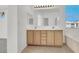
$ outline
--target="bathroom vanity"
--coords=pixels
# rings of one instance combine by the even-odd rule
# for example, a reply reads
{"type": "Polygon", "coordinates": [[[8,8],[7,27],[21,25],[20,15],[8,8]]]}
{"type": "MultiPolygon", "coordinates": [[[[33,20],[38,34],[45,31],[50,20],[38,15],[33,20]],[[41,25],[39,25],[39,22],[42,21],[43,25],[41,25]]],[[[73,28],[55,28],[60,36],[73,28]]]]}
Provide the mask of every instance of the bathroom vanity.
{"type": "Polygon", "coordinates": [[[38,28],[40,29],[27,29],[27,34],[26,32],[27,36],[27,41],[28,45],[32,45],[45,46],[62,46],[63,44],[63,29],[49,29],[51,28],[45,29],[47,28],[44,29],[40,28],[42,29],[38,28]]]}
{"type": "MultiPolygon", "coordinates": [[[[42,18],[41,17],[39,17],[40,19],[39,19],[37,20],[42,20],[37,22],[37,25],[34,25],[32,21],[32,25],[28,25],[26,29],[27,41],[28,45],[32,45],[45,46],[62,46],[63,44],[63,28],[61,28],[62,26],[57,25],[57,21],[55,21],[55,25],[54,26],[50,26],[46,18],[45,21],[42,21],[44,19],[41,19],[42,18]]],[[[55,20],[56,20],[56,19],[55,18],[55,20]]]]}

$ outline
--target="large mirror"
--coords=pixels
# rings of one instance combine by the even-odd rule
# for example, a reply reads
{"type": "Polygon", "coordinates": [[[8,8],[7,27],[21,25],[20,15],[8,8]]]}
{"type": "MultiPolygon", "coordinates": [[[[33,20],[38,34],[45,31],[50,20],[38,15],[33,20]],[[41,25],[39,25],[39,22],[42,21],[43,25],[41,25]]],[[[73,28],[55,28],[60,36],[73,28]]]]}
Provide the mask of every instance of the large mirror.
{"type": "Polygon", "coordinates": [[[33,20],[33,16],[32,15],[28,13],[27,16],[28,14],[28,25],[33,25],[34,21],[33,20]]]}

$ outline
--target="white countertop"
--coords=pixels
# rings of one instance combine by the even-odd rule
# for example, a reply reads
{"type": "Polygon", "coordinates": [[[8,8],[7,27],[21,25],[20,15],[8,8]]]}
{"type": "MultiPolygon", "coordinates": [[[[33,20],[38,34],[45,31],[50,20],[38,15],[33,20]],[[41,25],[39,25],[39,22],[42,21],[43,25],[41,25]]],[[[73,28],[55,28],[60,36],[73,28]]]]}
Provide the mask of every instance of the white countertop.
{"type": "Polygon", "coordinates": [[[36,27],[30,26],[29,26],[25,28],[27,29],[25,30],[63,30],[65,29],[60,27],[56,27],[46,26],[48,27],[43,26],[39,27],[41,26],[34,28],[36,27]]]}
{"type": "Polygon", "coordinates": [[[26,29],[29,30],[64,30],[62,29],[26,29]]]}

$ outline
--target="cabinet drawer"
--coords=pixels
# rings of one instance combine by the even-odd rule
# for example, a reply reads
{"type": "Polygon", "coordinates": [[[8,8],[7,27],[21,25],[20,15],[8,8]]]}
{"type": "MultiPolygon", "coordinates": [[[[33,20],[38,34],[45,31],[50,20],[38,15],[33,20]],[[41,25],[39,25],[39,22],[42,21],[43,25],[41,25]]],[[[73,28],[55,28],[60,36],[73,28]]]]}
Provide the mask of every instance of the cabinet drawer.
{"type": "Polygon", "coordinates": [[[47,39],[46,35],[44,36],[45,35],[41,36],[41,41],[42,39],[46,40],[47,39]]]}
{"type": "Polygon", "coordinates": [[[42,38],[40,39],[42,40],[46,40],[46,38],[44,37],[42,38]]]}
{"type": "Polygon", "coordinates": [[[45,38],[46,34],[41,34],[42,38],[44,36],[45,38]]]}
{"type": "Polygon", "coordinates": [[[42,30],[44,31],[41,31],[41,34],[46,34],[46,30],[42,30]]]}

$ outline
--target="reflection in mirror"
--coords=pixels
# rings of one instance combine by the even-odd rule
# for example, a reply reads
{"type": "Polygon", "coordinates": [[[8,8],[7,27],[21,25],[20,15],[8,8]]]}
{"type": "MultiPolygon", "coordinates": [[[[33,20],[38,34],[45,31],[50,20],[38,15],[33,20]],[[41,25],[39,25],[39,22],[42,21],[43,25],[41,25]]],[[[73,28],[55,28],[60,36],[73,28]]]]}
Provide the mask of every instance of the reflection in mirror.
{"type": "Polygon", "coordinates": [[[31,14],[27,13],[28,25],[33,25],[33,16],[31,14]]]}
{"type": "Polygon", "coordinates": [[[43,18],[43,24],[44,26],[48,26],[49,25],[48,22],[48,18],[43,18]]]}
{"type": "Polygon", "coordinates": [[[33,18],[29,18],[29,25],[33,25],[33,18]]]}

